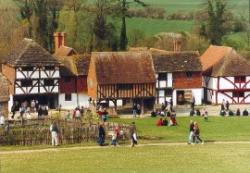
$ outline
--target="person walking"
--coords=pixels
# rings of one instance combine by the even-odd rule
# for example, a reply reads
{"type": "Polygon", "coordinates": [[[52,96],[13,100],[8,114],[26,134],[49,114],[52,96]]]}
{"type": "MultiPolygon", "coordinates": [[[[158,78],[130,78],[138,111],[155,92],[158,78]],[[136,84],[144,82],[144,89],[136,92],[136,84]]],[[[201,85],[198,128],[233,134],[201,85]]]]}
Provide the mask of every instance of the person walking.
{"type": "Polygon", "coordinates": [[[100,124],[98,130],[98,142],[100,146],[104,146],[105,140],[105,130],[102,124],[100,124]]]}
{"type": "Polygon", "coordinates": [[[132,122],[131,126],[130,124],[129,132],[131,140],[131,147],[133,147],[138,144],[137,137],[136,127],[135,122],[132,122]]]}
{"type": "Polygon", "coordinates": [[[134,103],[132,111],[133,113],[133,118],[136,118],[137,112],[137,105],[134,103]]]}
{"type": "Polygon", "coordinates": [[[189,129],[188,142],[188,144],[190,144],[194,143],[194,137],[193,139],[194,133],[194,124],[193,120],[190,120],[189,129]]]}
{"type": "Polygon", "coordinates": [[[59,144],[59,129],[56,123],[57,122],[53,122],[50,127],[51,136],[52,140],[52,146],[58,146],[59,144]]]}
{"type": "Polygon", "coordinates": [[[203,141],[200,137],[200,130],[197,122],[194,122],[194,140],[196,143],[201,142],[203,145],[204,143],[203,141]]]}

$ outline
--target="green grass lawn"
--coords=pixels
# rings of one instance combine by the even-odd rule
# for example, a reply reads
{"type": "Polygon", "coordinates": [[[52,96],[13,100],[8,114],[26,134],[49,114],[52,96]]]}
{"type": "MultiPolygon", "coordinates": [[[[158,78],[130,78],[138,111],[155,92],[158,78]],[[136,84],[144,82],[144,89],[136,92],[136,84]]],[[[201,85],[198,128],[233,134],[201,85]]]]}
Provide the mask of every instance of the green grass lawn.
{"type": "Polygon", "coordinates": [[[114,121],[122,123],[131,123],[133,120],[136,123],[139,135],[147,139],[147,138],[156,142],[183,142],[187,141],[189,126],[190,119],[198,122],[200,126],[201,132],[201,137],[206,141],[250,141],[250,117],[209,117],[209,121],[205,122],[202,117],[177,117],[178,126],[172,127],[158,127],[155,125],[158,118],[133,119],[113,119],[109,121],[114,121]],[[155,140],[152,139],[155,138],[155,140]]]}
{"type": "Polygon", "coordinates": [[[87,149],[82,149],[67,151],[60,151],[18,154],[4,154],[0,155],[1,163],[1,168],[0,172],[7,173],[12,173],[16,172],[21,173],[100,173],[164,173],[168,172],[175,173],[210,173],[214,172],[225,173],[248,173],[250,168],[250,155],[249,144],[204,144],[206,145],[184,146],[148,146],[132,148],[125,147],[113,148],[87,149]]]}

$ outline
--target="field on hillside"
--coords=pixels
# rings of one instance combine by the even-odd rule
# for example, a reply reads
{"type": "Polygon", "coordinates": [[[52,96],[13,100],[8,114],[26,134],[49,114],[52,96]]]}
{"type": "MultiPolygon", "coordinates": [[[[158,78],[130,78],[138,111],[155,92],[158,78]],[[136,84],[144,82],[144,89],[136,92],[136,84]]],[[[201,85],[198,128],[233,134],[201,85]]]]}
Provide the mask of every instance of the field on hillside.
{"type": "MultiPolygon", "coordinates": [[[[165,9],[168,15],[174,12],[183,11],[196,11],[202,8],[203,8],[202,5],[205,1],[206,0],[142,0],[146,3],[153,6],[165,8],[165,9]]],[[[248,8],[248,1],[246,0],[228,0],[229,8],[238,14],[247,14],[248,8]]]]}
{"type": "Polygon", "coordinates": [[[0,154],[0,159],[1,163],[0,172],[7,173],[11,173],[15,172],[22,173],[72,173],[70,172],[78,173],[82,172],[87,173],[164,173],[168,172],[175,173],[209,173],[213,172],[226,173],[248,173],[250,169],[250,155],[249,144],[207,144],[203,145],[186,145],[150,146],[144,146],[132,148],[124,147],[120,147],[114,148],[110,147],[95,149],[80,149],[49,151],[25,153],[0,154]]]}

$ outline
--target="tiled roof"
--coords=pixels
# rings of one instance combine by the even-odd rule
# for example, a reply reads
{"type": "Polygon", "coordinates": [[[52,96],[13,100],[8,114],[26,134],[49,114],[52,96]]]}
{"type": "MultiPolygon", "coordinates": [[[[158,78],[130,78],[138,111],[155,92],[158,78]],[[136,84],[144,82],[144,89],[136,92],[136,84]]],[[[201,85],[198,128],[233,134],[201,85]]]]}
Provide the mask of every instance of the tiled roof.
{"type": "Polygon", "coordinates": [[[155,71],[158,72],[179,72],[196,71],[200,71],[203,69],[202,68],[199,57],[199,53],[196,51],[187,51],[175,52],[162,50],[156,49],[151,48],[150,50],[152,54],[154,65],[155,71]]]}
{"type": "Polygon", "coordinates": [[[34,41],[30,39],[26,39],[26,37],[18,46],[11,50],[10,54],[8,55],[6,59],[6,63],[12,66],[20,66],[39,65],[59,65],[59,62],[47,51],[37,43],[34,41]]]}
{"type": "Polygon", "coordinates": [[[222,46],[218,46],[210,45],[208,49],[202,54],[200,58],[202,65],[202,70],[205,71],[212,67],[214,65],[222,59],[229,53],[233,50],[232,49],[231,47],[222,46]]]}

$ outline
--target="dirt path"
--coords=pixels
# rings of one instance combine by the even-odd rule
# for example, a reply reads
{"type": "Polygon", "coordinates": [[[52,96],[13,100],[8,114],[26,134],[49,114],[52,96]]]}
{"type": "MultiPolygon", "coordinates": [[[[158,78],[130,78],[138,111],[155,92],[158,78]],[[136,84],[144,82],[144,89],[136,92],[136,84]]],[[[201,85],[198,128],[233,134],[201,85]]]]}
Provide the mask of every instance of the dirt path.
{"type": "MultiPolygon", "coordinates": [[[[13,154],[19,154],[32,153],[51,152],[67,151],[80,150],[99,149],[105,149],[113,147],[111,146],[107,146],[103,147],[97,146],[80,146],[78,147],[59,148],[53,148],[39,149],[25,150],[7,151],[0,151],[0,155],[13,154]]],[[[183,143],[158,143],[140,144],[135,147],[157,146],[187,146],[187,143],[181,142],[183,143]]],[[[208,142],[204,144],[213,144],[217,145],[222,144],[250,144],[250,141],[226,141],[228,142],[222,141],[218,141],[214,142],[208,142]]],[[[124,145],[120,146],[116,146],[120,148],[121,147],[128,148],[131,146],[127,145],[124,145]]],[[[199,145],[201,145],[200,143],[199,145]]]]}

